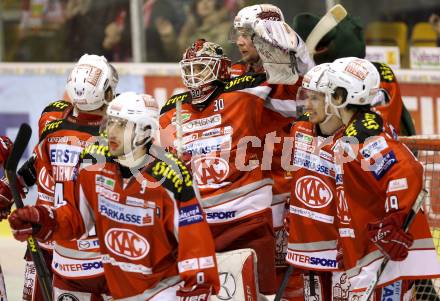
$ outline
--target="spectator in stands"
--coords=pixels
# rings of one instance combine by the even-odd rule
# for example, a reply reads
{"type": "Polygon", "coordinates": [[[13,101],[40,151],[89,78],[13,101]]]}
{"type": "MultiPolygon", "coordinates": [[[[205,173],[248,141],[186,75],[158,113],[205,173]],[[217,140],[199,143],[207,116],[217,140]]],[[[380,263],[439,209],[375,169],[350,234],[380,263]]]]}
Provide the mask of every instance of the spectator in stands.
{"type": "Polygon", "coordinates": [[[156,28],[160,36],[166,51],[171,55],[175,55],[183,52],[188,43],[202,37],[207,40],[216,42],[222,46],[227,55],[231,51],[232,45],[228,41],[228,36],[231,29],[232,20],[229,18],[227,9],[223,7],[223,0],[194,0],[190,5],[185,7],[186,21],[180,32],[176,32],[171,22],[163,18],[157,18],[155,21],[156,28]]]}
{"type": "Polygon", "coordinates": [[[432,14],[429,19],[429,21],[432,26],[434,30],[437,34],[437,46],[439,46],[440,48],[440,16],[436,14],[432,14]]]}
{"type": "Polygon", "coordinates": [[[14,59],[21,61],[62,61],[62,36],[61,29],[65,19],[64,9],[65,1],[61,0],[23,0],[21,3],[21,16],[18,33],[18,48],[14,59]]]}
{"type": "MultiPolygon", "coordinates": [[[[67,60],[72,61],[79,59],[85,53],[93,53],[99,55],[105,55],[110,60],[114,60],[111,51],[103,49],[102,45],[105,36],[105,32],[106,26],[118,18],[121,14],[128,13],[129,5],[129,0],[109,0],[103,1],[81,0],[68,0],[66,8],[66,16],[67,20],[64,27],[65,45],[65,49],[67,60]]],[[[130,48],[130,43],[127,43],[128,49],[124,50],[124,54],[131,55],[130,48]]],[[[129,31],[129,26],[127,30],[129,31]]]]}
{"type": "MultiPolygon", "coordinates": [[[[170,26],[172,29],[166,28],[163,30],[170,30],[174,32],[179,32],[182,22],[182,7],[174,1],[170,0],[145,0],[143,8],[143,23],[145,32],[146,46],[146,60],[149,62],[174,62],[181,59],[179,53],[176,49],[170,50],[166,50],[161,38],[160,30],[163,23],[170,26]]],[[[106,56],[113,60],[125,60],[121,52],[127,52],[128,49],[131,54],[131,18],[129,8],[129,1],[125,0],[125,8],[121,7],[115,18],[108,23],[105,29],[105,35],[102,44],[103,48],[107,51],[106,56]]]]}

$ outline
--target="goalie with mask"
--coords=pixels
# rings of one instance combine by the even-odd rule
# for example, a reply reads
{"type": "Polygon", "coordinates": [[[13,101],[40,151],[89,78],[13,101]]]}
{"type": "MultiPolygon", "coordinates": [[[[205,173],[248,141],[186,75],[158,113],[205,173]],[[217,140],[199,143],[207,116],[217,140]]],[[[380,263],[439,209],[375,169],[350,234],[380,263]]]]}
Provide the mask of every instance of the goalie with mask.
{"type": "MultiPolygon", "coordinates": [[[[189,91],[181,94],[172,96],[162,108],[160,119],[161,129],[171,125],[181,129],[182,138],[177,140],[175,145],[168,145],[177,149],[180,144],[182,151],[191,157],[192,170],[200,191],[202,205],[215,240],[217,253],[244,248],[251,248],[256,252],[258,260],[258,276],[260,293],[272,294],[276,291],[274,258],[275,244],[272,222],[271,204],[272,200],[272,181],[269,174],[260,168],[263,150],[260,122],[266,111],[265,104],[272,89],[266,82],[266,76],[262,74],[229,78],[230,60],[224,55],[221,46],[202,39],[196,41],[186,50],[180,63],[183,83],[188,87],[189,91]],[[176,110],[176,101],[182,101],[181,113],[176,110]],[[180,113],[181,124],[177,121],[180,113]]],[[[171,138],[162,136],[162,142],[171,138]]]]}

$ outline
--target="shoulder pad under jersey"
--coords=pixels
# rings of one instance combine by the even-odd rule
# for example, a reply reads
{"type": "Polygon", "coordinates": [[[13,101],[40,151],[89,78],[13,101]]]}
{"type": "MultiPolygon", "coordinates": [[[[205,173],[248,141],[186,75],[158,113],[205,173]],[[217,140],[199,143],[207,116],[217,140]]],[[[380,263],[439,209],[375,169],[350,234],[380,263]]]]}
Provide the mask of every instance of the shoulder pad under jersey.
{"type": "Polygon", "coordinates": [[[80,156],[81,163],[95,164],[100,163],[109,162],[113,160],[113,158],[110,153],[109,150],[108,144],[106,139],[101,139],[101,141],[95,143],[88,146],[84,148],[80,156]]]}
{"type": "Polygon", "coordinates": [[[372,62],[377,69],[380,75],[380,78],[381,82],[396,82],[396,78],[390,66],[385,63],[377,62],[372,62]]]}
{"type": "Polygon", "coordinates": [[[359,143],[363,143],[367,138],[372,136],[376,136],[382,133],[383,129],[383,121],[382,117],[378,114],[374,112],[370,111],[365,111],[359,113],[355,119],[347,126],[345,130],[344,135],[350,137],[355,137],[359,143]]]}
{"type": "Polygon", "coordinates": [[[47,106],[45,108],[42,112],[43,115],[43,113],[52,112],[60,112],[64,111],[72,106],[73,105],[69,102],[64,100],[59,100],[51,103],[47,106]]]}
{"type": "Polygon", "coordinates": [[[190,102],[191,98],[191,95],[189,91],[182,93],[171,96],[165,103],[162,107],[160,113],[160,115],[164,114],[166,112],[171,110],[176,107],[176,103],[178,100],[182,101],[182,105],[184,103],[190,102]]]}
{"type": "Polygon", "coordinates": [[[260,85],[266,81],[266,76],[264,73],[260,73],[252,74],[248,73],[231,79],[225,82],[224,89],[223,87],[223,92],[230,92],[244,89],[249,88],[256,87],[260,85]]]}
{"type": "Polygon", "coordinates": [[[46,124],[43,129],[40,136],[40,142],[44,140],[49,134],[54,133],[61,130],[69,130],[89,133],[90,134],[94,136],[98,136],[99,134],[99,126],[93,125],[81,125],[74,123],[70,122],[66,119],[57,119],[46,124]]]}
{"type": "Polygon", "coordinates": [[[154,160],[147,168],[147,173],[149,174],[160,182],[162,187],[172,192],[176,201],[185,202],[195,197],[195,193],[193,187],[193,180],[191,174],[183,162],[170,153],[165,152],[162,158],[154,160]]]}

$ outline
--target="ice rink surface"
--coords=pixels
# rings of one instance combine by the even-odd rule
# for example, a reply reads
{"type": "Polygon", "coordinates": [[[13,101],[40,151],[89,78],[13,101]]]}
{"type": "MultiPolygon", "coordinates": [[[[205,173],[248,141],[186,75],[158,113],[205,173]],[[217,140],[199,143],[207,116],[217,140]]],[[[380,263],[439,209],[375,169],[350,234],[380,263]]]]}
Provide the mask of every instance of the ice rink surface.
{"type": "Polygon", "coordinates": [[[25,252],[26,245],[13,239],[7,221],[2,221],[0,224],[0,262],[3,272],[6,286],[8,301],[16,301],[21,299],[23,287],[24,265],[24,261],[23,257],[25,252]]]}

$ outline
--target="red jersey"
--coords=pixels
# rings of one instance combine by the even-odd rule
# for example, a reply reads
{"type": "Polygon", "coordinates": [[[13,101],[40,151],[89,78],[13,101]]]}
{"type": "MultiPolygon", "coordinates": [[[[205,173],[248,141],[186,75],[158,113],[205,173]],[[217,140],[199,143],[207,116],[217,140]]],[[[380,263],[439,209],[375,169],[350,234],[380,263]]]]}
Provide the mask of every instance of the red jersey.
{"type": "MultiPolygon", "coordinates": [[[[80,155],[84,148],[94,143],[99,133],[99,127],[102,117],[97,115],[81,114],[76,118],[68,114],[66,118],[49,122],[44,127],[40,138],[40,142],[35,149],[36,155],[35,168],[36,166],[38,193],[37,204],[45,204],[51,206],[58,207],[66,205],[65,196],[72,193],[77,171],[80,155]]],[[[55,242],[52,269],[62,277],[71,278],[87,278],[102,275],[103,271],[99,258],[99,244],[96,236],[91,236],[85,240],[59,240],[55,242]],[[79,269],[69,268],[69,266],[98,263],[93,269],[79,269]]],[[[53,244],[41,244],[45,249],[51,249],[53,244]]]]}
{"type": "Polygon", "coordinates": [[[383,119],[394,127],[400,135],[400,124],[402,112],[403,105],[403,101],[400,90],[399,85],[393,72],[391,68],[387,64],[383,63],[373,62],[378,71],[380,75],[381,82],[380,83],[380,88],[385,89],[389,95],[390,99],[388,104],[374,107],[374,109],[378,110],[381,114],[383,119]]]}
{"type": "Polygon", "coordinates": [[[66,116],[66,112],[70,112],[72,108],[72,104],[70,102],[63,100],[59,100],[49,104],[42,112],[38,123],[39,129],[39,136],[40,136],[44,128],[47,123],[52,121],[64,118],[66,116]]]}
{"type": "MultiPolygon", "coordinates": [[[[265,156],[268,160],[263,162],[269,166],[264,169],[268,169],[274,182],[273,187],[273,198],[271,206],[273,215],[273,225],[276,231],[277,243],[277,256],[276,261],[279,266],[285,264],[285,250],[286,240],[283,231],[283,222],[285,214],[285,206],[289,197],[290,191],[291,173],[284,170],[281,165],[281,158],[284,141],[284,138],[289,136],[290,124],[296,119],[296,96],[298,88],[301,87],[302,77],[293,85],[269,85],[272,89],[264,105],[264,111],[259,129],[261,136],[266,137],[265,152],[265,156]]],[[[264,72],[263,68],[253,71],[249,64],[242,62],[238,62],[232,66],[231,75],[233,77],[249,74],[253,72],[264,72]]]]}
{"type": "Polygon", "coordinates": [[[90,148],[91,153],[84,155],[84,162],[81,166],[75,187],[74,196],[66,196],[70,205],[56,208],[56,219],[60,225],[54,235],[54,239],[86,238],[95,223],[99,240],[107,283],[113,298],[117,299],[128,298],[139,300],[148,300],[160,291],[183,281],[186,289],[198,284],[207,283],[212,285],[214,292],[218,292],[219,284],[213,240],[203,212],[197,200],[191,175],[184,165],[169,153],[155,152],[160,159],[149,157],[151,163],[145,165],[135,176],[131,176],[131,171],[117,163],[107,152],[108,148],[90,148]],[[103,164],[93,164],[98,161],[103,164]]]}
{"type": "MultiPolygon", "coordinates": [[[[339,232],[343,253],[343,262],[354,291],[365,289],[368,285],[379,266],[383,255],[368,238],[366,228],[367,223],[381,219],[388,213],[395,211],[409,212],[418,195],[422,188],[423,178],[423,168],[407,147],[397,140],[397,135],[379,115],[371,111],[361,111],[356,114],[345,129],[339,136],[346,135],[335,143],[335,154],[341,154],[345,157],[342,162],[339,155],[335,156],[337,174],[336,179],[338,201],[338,215],[340,219],[340,227],[339,232]],[[350,142],[344,142],[344,139],[351,139],[350,142]]],[[[437,260],[437,255],[426,218],[423,212],[419,212],[409,231],[414,236],[414,243],[409,250],[409,255],[404,261],[398,262],[390,261],[379,282],[380,286],[405,278],[431,278],[440,276],[440,266],[437,260]]]]}
{"type": "MultiPolygon", "coordinates": [[[[207,215],[208,223],[223,223],[243,218],[270,207],[272,200],[272,181],[269,174],[261,169],[262,148],[264,141],[260,130],[265,101],[272,89],[266,84],[264,75],[246,75],[234,79],[226,83],[224,87],[218,87],[205,109],[199,110],[191,105],[191,97],[189,92],[173,96],[161,110],[160,123],[162,129],[175,124],[175,102],[177,98],[183,99],[182,112],[183,149],[191,155],[193,173],[197,181],[201,196],[201,203],[207,215]]],[[[164,137],[162,132],[162,144],[166,138],[174,141],[175,137],[164,137]]]]}
{"type": "Polygon", "coordinates": [[[290,187],[291,191],[288,217],[289,223],[289,239],[286,260],[291,264],[307,270],[313,270],[328,271],[337,269],[336,255],[337,251],[337,229],[336,204],[337,196],[336,191],[334,161],[333,157],[332,144],[333,137],[325,138],[319,135],[319,128],[315,125],[305,120],[296,122],[292,128],[290,134],[293,141],[293,163],[295,170],[292,174],[293,178],[290,187]]]}

